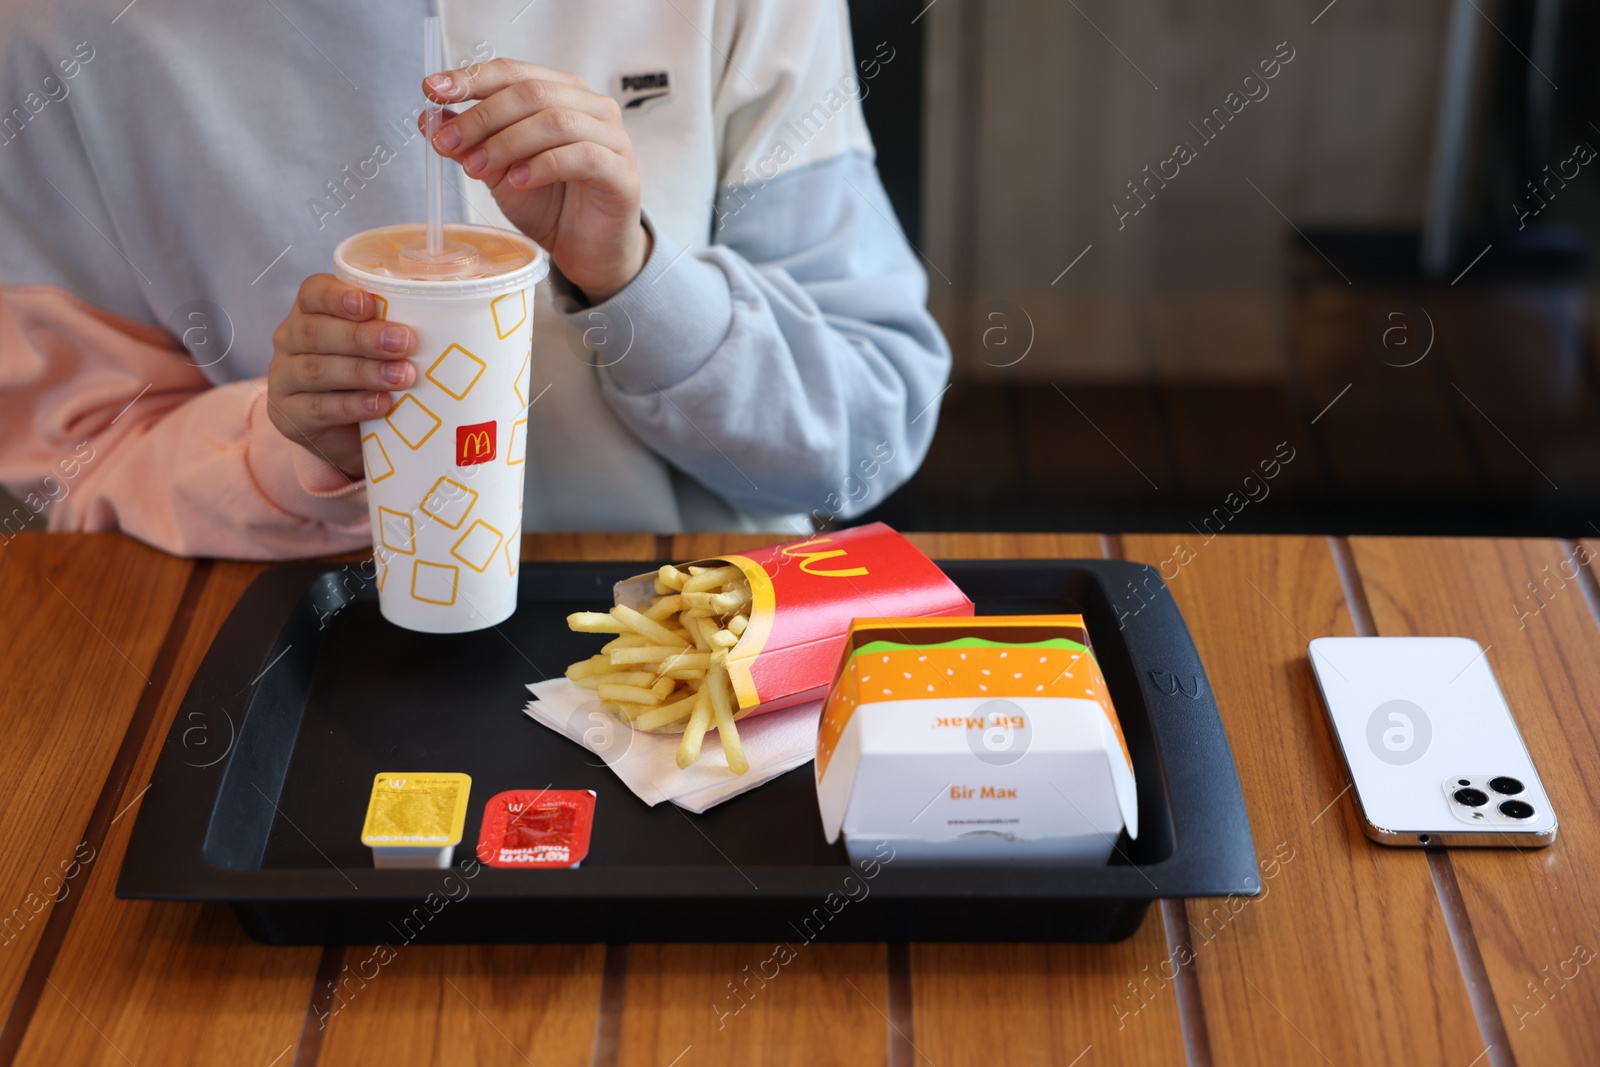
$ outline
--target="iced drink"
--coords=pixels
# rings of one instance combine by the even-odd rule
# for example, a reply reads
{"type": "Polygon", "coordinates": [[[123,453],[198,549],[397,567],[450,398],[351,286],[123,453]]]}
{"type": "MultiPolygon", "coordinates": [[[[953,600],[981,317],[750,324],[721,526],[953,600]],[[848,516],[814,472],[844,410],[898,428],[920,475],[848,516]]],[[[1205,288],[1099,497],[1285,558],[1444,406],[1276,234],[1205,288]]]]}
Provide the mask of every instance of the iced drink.
{"type": "Polygon", "coordinates": [[[534,243],[519,233],[489,227],[448,225],[444,253],[428,255],[422,223],[367,230],[340,243],[334,258],[338,278],[377,297],[377,317],[409,326],[417,336],[414,386],[395,393],[387,415],[360,423],[381,613],[392,622],[412,630],[440,633],[472,631],[500,623],[515,610],[531,376],[531,341],[535,285],[548,271],[547,259],[534,243]]]}

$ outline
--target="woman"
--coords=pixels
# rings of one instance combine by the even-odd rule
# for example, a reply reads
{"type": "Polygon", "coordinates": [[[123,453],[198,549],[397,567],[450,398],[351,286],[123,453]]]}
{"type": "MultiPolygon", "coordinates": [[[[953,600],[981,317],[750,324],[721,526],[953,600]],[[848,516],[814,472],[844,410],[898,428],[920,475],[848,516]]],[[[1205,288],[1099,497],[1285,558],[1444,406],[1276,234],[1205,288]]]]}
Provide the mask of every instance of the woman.
{"type": "Polygon", "coordinates": [[[875,76],[893,76],[891,49],[856,62],[842,2],[627,0],[601,5],[443,2],[446,54],[462,58],[424,91],[453,110],[430,149],[418,131],[415,55],[424,5],[225,5],[199,21],[179,4],[140,0],[128,7],[69,5],[5,15],[0,132],[0,481],[32,494],[54,530],[121,529],[171,552],[270,559],[348,550],[370,542],[354,422],[386,412],[394,389],[410,385],[411,331],[373,320],[373,301],[325,274],[335,244],[361,229],[420,218],[422,151],[446,155],[449,218],[519,228],[548,249],[554,269],[536,309],[525,518],[527,529],[767,528],[859,513],[903,483],[926,453],[949,368],[948,348],[924,308],[926,279],[877,180],[859,102],[875,76]]]}

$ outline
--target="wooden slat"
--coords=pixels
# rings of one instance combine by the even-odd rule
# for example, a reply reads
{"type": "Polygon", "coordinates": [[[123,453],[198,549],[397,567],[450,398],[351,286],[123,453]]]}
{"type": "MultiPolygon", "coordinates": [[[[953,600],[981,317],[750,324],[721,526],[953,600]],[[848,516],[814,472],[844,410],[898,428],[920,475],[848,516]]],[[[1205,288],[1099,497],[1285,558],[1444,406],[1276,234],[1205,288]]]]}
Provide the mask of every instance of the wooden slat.
{"type": "Polygon", "coordinates": [[[1323,539],[1222,537],[1208,543],[1191,535],[1125,537],[1124,555],[1161,568],[1194,636],[1227,728],[1263,868],[1261,897],[1189,901],[1188,915],[1212,1052],[1218,1064],[1353,1063],[1468,1064],[1483,1048],[1422,853],[1381,848],[1364,839],[1345,788],[1347,778],[1330,736],[1307,660],[1306,643],[1312,637],[1353,632],[1331,551],[1323,539]]]}
{"type": "Polygon", "coordinates": [[[343,995],[332,1003],[318,1063],[324,1067],[341,1064],[444,1065],[539,1064],[566,1067],[589,1064],[593,1044],[605,949],[599,945],[396,946],[349,948],[344,958],[348,973],[377,975],[371,981],[341,980],[343,995]]]}
{"type": "Polygon", "coordinates": [[[648,560],[654,557],[654,535],[639,533],[541,533],[523,535],[523,559],[552,561],[565,560],[581,561],[630,560],[648,560]]]}
{"type": "MultiPolygon", "coordinates": [[[[1129,999],[1128,983],[1140,983],[1169,957],[1159,909],[1152,908],[1134,937],[1109,945],[915,944],[912,950],[911,987],[913,1010],[911,1041],[926,1060],[941,1065],[1038,1062],[1064,1065],[1092,1047],[1081,1063],[1151,1065],[1184,1062],[1176,998],[1169,992],[1138,1012],[1138,1001],[1129,1001],[1120,1014],[1115,1006],[1129,999]]],[[[1101,558],[1101,539],[1096,535],[912,534],[911,539],[934,558],[1101,558]]]]}
{"type": "MultiPolygon", "coordinates": [[[[79,853],[93,852],[95,859],[104,850],[116,823],[125,815],[129,807],[120,803],[135,775],[145,739],[150,735],[178,666],[179,653],[195,617],[212,569],[211,561],[200,561],[189,569],[178,607],[168,627],[145,689],[135,705],[82,836],[79,853]]],[[[51,912],[0,1038],[0,1063],[11,1065],[31,1023],[74,918],[86,894],[80,891],[69,895],[51,912]]]]}
{"type": "MultiPolygon", "coordinates": [[[[117,806],[128,811],[115,823],[93,871],[18,1058],[17,1063],[142,1064],[268,1063],[298,1036],[319,950],[268,948],[247,939],[228,910],[220,906],[116,900],[115,881],[142,795],[189,681],[235,601],[261,567],[244,564],[215,564],[134,772],[117,806]]],[[[130,622],[144,617],[143,606],[126,609],[130,622]]]]}
{"type": "Polygon", "coordinates": [[[1168,958],[1159,909],[1153,907],[1134,937],[1111,945],[970,944],[916,944],[912,954],[913,1040],[920,1054],[940,1067],[1000,1063],[1047,1063],[1065,1066],[1083,1054],[1083,1063],[1145,1065],[1183,1064],[1184,1045],[1171,981],[1159,977],[1168,958]],[[1132,990],[1147,982],[1148,991],[1137,998],[1132,990]]]}
{"type": "Polygon", "coordinates": [[[26,533],[0,545],[0,717],[6,729],[0,756],[0,932],[0,1003],[10,1006],[58,898],[81,892],[91,873],[106,863],[101,856],[86,864],[74,862],[95,855],[93,843],[80,853],[83,832],[147,681],[193,565],[118,536],[26,533]],[[64,869],[78,875],[64,882],[64,869]]]}
{"type": "MultiPolygon", "coordinates": [[[[672,1062],[700,1065],[742,1065],[752,1063],[806,1067],[816,1063],[880,1064],[887,1056],[889,996],[884,945],[808,943],[798,938],[782,947],[773,944],[635,945],[631,947],[618,1062],[623,1067],[661,1067],[672,1062]]],[[[708,914],[694,921],[714,922],[708,914]]]]}
{"type": "MultiPolygon", "coordinates": [[[[332,1002],[318,1062],[323,1067],[345,1064],[489,1064],[494,1063],[587,1064],[593,1049],[605,958],[602,945],[463,946],[390,946],[394,959],[376,968],[379,977],[358,987],[351,982],[351,995],[332,1002]]],[[[524,534],[524,560],[647,560],[655,556],[653,536],[646,534],[524,534]]],[[[357,973],[366,961],[387,959],[375,946],[353,946],[345,952],[344,965],[357,973]]]]}
{"type": "Polygon", "coordinates": [[[1487,648],[1487,656],[1561,822],[1557,841],[1545,850],[1452,849],[1450,857],[1512,1049],[1521,1064],[1592,1064],[1600,1044],[1600,978],[1591,966],[1600,944],[1600,825],[1595,798],[1595,771],[1600,764],[1600,634],[1586,598],[1561,543],[1553,541],[1354,539],[1351,548],[1381,635],[1444,634],[1471,637],[1487,648]],[[1528,581],[1541,586],[1538,602],[1527,591],[1528,581]]]}
{"type": "MultiPolygon", "coordinates": [[[[934,559],[1101,557],[1101,542],[1098,534],[1073,535],[994,533],[939,533],[907,532],[904,536],[922,552],[934,559]]],[[[685,534],[672,537],[672,558],[678,560],[710,557],[719,552],[739,552],[803,537],[798,533],[769,532],[729,534],[685,534]]]]}
{"type": "Polygon", "coordinates": [[[790,532],[778,531],[761,533],[717,534],[679,534],[670,539],[670,559],[681,562],[701,558],[713,557],[719,553],[740,552],[782,542],[800,539],[805,536],[802,532],[790,532]]]}
{"type": "Polygon", "coordinates": [[[935,559],[1009,559],[1102,558],[1102,541],[1097,534],[1058,535],[1048,534],[973,533],[912,533],[904,535],[924,553],[935,559]]]}

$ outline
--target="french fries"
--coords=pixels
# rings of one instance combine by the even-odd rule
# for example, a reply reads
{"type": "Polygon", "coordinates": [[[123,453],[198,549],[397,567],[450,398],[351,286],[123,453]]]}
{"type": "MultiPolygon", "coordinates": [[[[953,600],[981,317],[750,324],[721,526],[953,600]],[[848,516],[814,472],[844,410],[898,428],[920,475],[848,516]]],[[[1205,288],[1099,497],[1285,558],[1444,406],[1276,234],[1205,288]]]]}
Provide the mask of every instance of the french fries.
{"type": "Polygon", "coordinates": [[[706,731],[715,729],[731,771],[743,775],[749,769],[735,723],[740,714],[726,667],[726,656],[747,630],[752,601],[750,584],[735,565],[679,568],[667,565],[654,576],[654,600],[642,611],[619,605],[606,612],[578,612],[567,616],[568,627],[577,632],[613,635],[599,653],[569,665],[565,675],[577,685],[594,691],[604,706],[637,730],[683,734],[675,759],[682,770],[697,761],[706,731]]]}

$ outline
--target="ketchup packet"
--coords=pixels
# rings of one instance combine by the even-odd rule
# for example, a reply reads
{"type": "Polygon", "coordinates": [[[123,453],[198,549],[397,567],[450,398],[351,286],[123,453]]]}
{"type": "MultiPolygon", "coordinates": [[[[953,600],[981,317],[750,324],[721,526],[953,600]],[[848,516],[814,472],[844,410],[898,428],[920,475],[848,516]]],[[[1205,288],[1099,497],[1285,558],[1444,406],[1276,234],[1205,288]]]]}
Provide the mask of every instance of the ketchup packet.
{"type": "Polygon", "coordinates": [[[561,868],[578,866],[588,853],[596,794],[588,790],[511,790],[494,795],[487,803],[481,825],[476,857],[490,866],[505,868],[561,868]]]}

